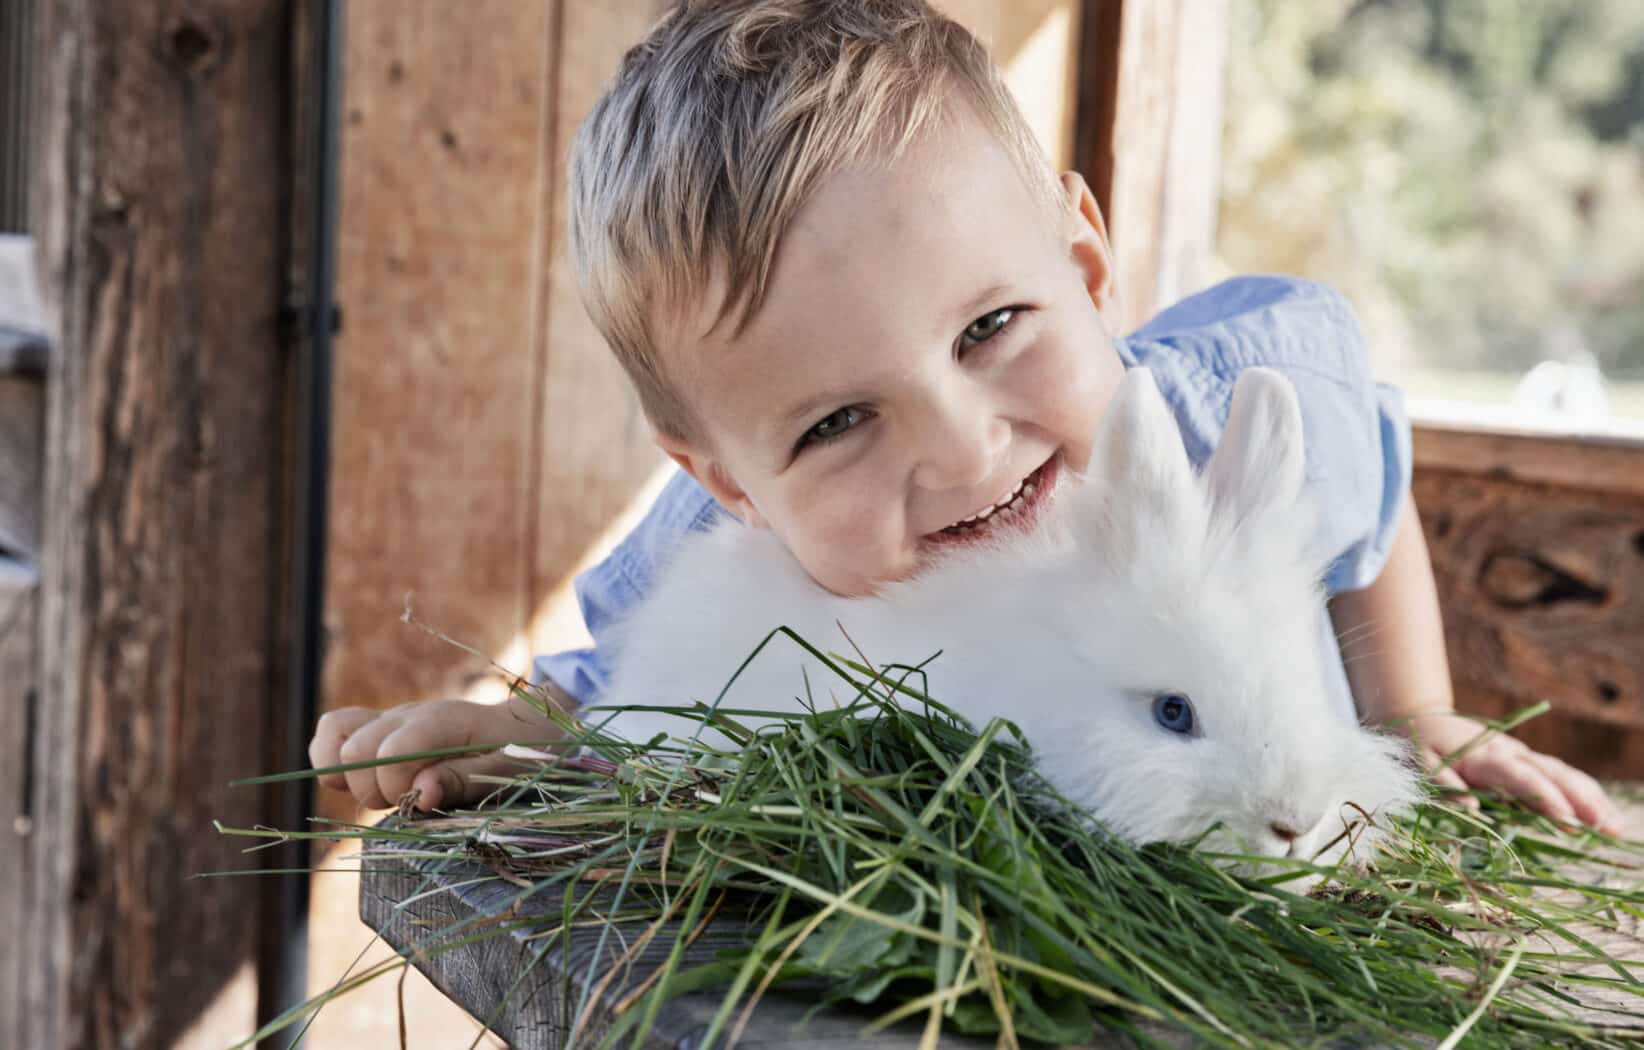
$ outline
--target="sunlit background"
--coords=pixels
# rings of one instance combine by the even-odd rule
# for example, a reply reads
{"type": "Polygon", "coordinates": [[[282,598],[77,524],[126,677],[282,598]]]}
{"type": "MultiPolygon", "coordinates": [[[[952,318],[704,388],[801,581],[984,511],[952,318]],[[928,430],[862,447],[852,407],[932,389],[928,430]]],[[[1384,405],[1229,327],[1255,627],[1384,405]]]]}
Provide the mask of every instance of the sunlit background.
{"type": "Polygon", "coordinates": [[[1636,429],[1644,417],[1644,2],[1619,0],[1233,0],[1219,227],[1219,260],[1228,272],[1288,272],[1325,280],[1345,293],[1362,315],[1380,374],[1404,386],[1422,411],[1464,411],[1443,401],[1490,402],[1503,422],[1581,429],[1636,429]]]}

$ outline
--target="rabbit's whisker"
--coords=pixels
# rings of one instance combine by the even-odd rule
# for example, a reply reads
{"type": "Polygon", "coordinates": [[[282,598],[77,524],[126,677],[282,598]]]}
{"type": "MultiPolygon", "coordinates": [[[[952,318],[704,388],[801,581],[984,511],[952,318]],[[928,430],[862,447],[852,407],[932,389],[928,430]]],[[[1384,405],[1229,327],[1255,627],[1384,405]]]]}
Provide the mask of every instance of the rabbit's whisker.
{"type": "Polygon", "coordinates": [[[1371,620],[1350,627],[1336,634],[1337,643],[1342,645],[1359,643],[1387,629],[1391,625],[1379,620],[1371,620]]]}

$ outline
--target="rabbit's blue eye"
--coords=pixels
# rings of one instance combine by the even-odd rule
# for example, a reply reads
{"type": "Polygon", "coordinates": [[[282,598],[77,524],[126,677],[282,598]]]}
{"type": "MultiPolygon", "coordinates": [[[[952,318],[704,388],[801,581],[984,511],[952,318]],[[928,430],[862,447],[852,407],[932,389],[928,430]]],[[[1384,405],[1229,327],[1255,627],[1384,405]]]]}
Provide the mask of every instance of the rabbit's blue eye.
{"type": "Polygon", "coordinates": [[[1172,732],[1186,734],[1193,731],[1195,722],[1192,704],[1188,697],[1179,693],[1163,693],[1156,696],[1153,703],[1153,712],[1156,722],[1162,727],[1172,732]]]}

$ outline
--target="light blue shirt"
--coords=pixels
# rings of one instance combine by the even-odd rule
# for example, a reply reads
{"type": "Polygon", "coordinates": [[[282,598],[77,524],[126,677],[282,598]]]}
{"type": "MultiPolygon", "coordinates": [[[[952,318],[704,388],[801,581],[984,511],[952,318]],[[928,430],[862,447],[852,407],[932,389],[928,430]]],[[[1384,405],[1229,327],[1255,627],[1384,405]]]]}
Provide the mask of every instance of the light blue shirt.
{"type": "MultiPolygon", "coordinates": [[[[1330,595],[1373,583],[1384,565],[1410,478],[1410,430],[1399,391],[1374,382],[1362,333],[1351,309],[1338,294],[1319,284],[1286,277],[1246,277],[1230,280],[1172,306],[1114,346],[1126,367],[1148,366],[1178,422],[1189,457],[1199,467],[1207,461],[1225,427],[1235,379],[1243,368],[1262,365],[1283,372],[1294,385],[1301,405],[1305,438],[1306,496],[1318,510],[1315,548],[1332,558],[1325,585],[1330,595]]],[[[593,702],[608,683],[611,655],[605,632],[646,594],[677,542],[690,531],[709,528],[724,511],[690,476],[680,473],[668,483],[647,515],[604,562],[577,577],[575,593],[596,646],[537,658],[535,675],[550,678],[583,703],[593,702]]],[[[1345,717],[1356,717],[1329,619],[1322,617],[1321,643],[1331,651],[1333,703],[1345,717]]]]}

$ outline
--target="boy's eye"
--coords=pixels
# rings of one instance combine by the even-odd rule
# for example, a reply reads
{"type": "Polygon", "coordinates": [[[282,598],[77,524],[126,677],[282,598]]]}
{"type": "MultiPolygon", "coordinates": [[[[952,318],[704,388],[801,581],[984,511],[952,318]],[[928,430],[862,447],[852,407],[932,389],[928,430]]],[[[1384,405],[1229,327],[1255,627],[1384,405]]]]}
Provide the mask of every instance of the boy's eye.
{"type": "Polygon", "coordinates": [[[1016,308],[1010,307],[996,310],[982,316],[967,326],[961,340],[967,345],[974,345],[984,342],[1008,327],[1016,312],[1016,308]]]}
{"type": "Polygon", "coordinates": [[[799,444],[800,449],[812,444],[828,442],[841,436],[861,422],[868,415],[864,410],[854,407],[845,407],[834,411],[814,425],[801,437],[799,444]]]}

